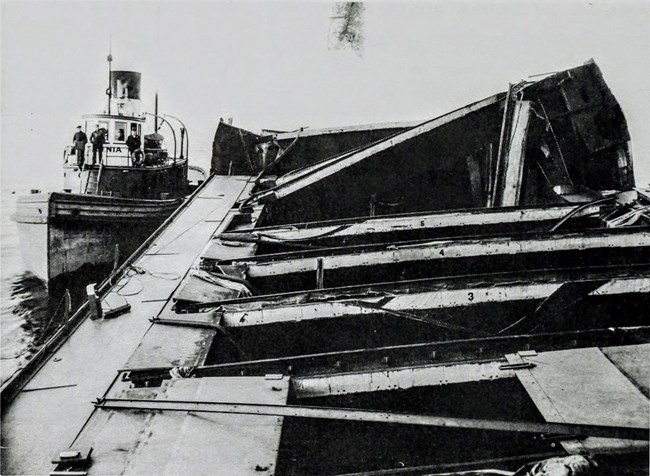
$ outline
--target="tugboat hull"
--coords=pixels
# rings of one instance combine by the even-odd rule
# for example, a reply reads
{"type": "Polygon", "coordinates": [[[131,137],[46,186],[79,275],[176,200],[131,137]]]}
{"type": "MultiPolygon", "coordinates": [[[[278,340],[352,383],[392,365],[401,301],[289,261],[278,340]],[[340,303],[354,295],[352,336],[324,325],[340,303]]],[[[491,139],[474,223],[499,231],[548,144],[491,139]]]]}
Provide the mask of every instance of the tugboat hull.
{"type": "Polygon", "coordinates": [[[16,221],[24,259],[29,269],[43,281],[50,282],[60,276],[74,272],[86,264],[103,265],[114,263],[117,255],[121,261],[133,253],[146,238],[181,204],[184,199],[156,200],[131,199],[60,193],[46,193],[20,197],[17,203],[16,221]]]}

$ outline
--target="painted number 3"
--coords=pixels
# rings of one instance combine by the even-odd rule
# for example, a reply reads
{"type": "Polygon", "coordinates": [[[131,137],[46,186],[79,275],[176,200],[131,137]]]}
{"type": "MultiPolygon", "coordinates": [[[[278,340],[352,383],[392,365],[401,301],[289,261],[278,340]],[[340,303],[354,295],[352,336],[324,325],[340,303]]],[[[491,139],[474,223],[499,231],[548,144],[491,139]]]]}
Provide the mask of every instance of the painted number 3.
{"type": "Polygon", "coordinates": [[[473,301],[474,299],[474,294],[471,292],[469,292],[468,295],[468,299],[469,301],[473,301]]]}

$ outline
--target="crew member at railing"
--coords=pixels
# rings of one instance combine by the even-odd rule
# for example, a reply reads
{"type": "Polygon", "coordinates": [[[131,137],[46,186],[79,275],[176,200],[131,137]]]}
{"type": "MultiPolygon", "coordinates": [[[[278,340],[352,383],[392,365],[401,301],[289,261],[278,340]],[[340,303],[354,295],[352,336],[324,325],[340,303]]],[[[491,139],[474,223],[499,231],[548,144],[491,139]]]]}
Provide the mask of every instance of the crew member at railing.
{"type": "Polygon", "coordinates": [[[82,131],[82,127],[83,126],[79,125],[76,132],[73,137],[74,151],[77,156],[77,164],[82,167],[84,163],[85,157],[85,146],[88,141],[86,134],[82,131]]]}
{"type": "Polygon", "coordinates": [[[97,153],[99,153],[99,163],[103,162],[102,161],[103,151],[103,147],[106,140],[106,135],[107,131],[98,124],[95,125],[96,129],[91,135],[90,139],[93,145],[92,165],[95,165],[97,153]]]}
{"type": "Polygon", "coordinates": [[[139,164],[142,160],[142,152],[139,150],[141,146],[141,138],[137,133],[136,129],[132,129],[130,134],[126,141],[130,157],[134,164],[139,164]]]}

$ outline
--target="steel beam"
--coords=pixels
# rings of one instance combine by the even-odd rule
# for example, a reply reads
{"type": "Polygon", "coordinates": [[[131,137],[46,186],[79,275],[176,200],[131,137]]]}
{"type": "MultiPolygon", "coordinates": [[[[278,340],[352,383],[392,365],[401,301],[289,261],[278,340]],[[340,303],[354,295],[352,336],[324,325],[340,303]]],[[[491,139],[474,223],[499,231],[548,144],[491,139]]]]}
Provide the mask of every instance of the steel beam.
{"type": "Polygon", "coordinates": [[[291,194],[379,153],[392,148],[400,144],[475,112],[495,104],[503,100],[504,94],[497,94],[424,123],[418,126],[394,135],[383,140],[347,154],[343,154],[332,159],[307,167],[296,172],[287,174],[278,180],[278,184],[274,189],[256,196],[255,200],[263,203],[267,200],[273,201],[291,194]]]}
{"type": "MultiPolygon", "coordinates": [[[[508,304],[524,301],[533,301],[547,299],[566,283],[558,280],[558,282],[527,282],[510,284],[504,283],[497,285],[469,286],[456,289],[436,289],[416,292],[406,288],[403,292],[397,287],[392,294],[384,294],[378,290],[365,296],[352,297],[343,295],[338,297],[324,295],[321,300],[311,292],[309,296],[303,293],[304,299],[295,298],[290,301],[268,299],[238,303],[218,303],[222,316],[222,324],[226,327],[243,327],[357,316],[376,315],[404,311],[424,311],[476,306],[483,304],[508,304]]],[[[584,296],[613,296],[631,293],[650,293],[650,275],[641,277],[617,278],[609,280],[584,296]]]]}
{"type": "Polygon", "coordinates": [[[165,411],[254,415],[319,419],[376,423],[398,424],[485,431],[497,431],[579,436],[585,436],[639,440],[648,440],[650,436],[648,427],[621,427],[597,425],[539,422],[508,421],[447,417],[419,414],[388,412],[360,409],[289,405],[257,404],[230,402],[165,400],[143,399],[101,399],[96,404],[97,408],[110,410],[165,411]]]}
{"type": "Polygon", "coordinates": [[[505,158],[505,165],[503,185],[501,190],[497,190],[500,195],[500,199],[497,203],[497,206],[517,206],[519,202],[523,177],[526,141],[531,111],[531,101],[516,101],[514,105],[514,109],[511,128],[512,132],[505,158]]]}
{"type": "Polygon", "coordinates": [[[247,278],[261,278],[316,271],[318,257],[323,257],[325,270],[346,269],[360,267],[370,267],[397,263],[418,262],[432,262],[452,259],[502,256],[507,257],[526,254],[571,251],[580,252],[614,248],[620,249],[648,247],[650,240],[650,230],[616,230],[620,233],[598,230],[588,234],[582,233],[548,234],[540,236],[536,234],[525,237],[504,236],[491,238],[452,240],[437,240],[421,242],[409,242],[367,247],[361,246],[319,250],[318,253],[287,253],[275,255],[265,255],[237,260],[232,260],[224,263],[245,266],[247,278]]]}
{"type": "Polygon", "coordinates": [[[505,378],[514,378],[517,374],[510,368],[501,368],[508,362],[500,361],[414,367],[345,373],[292,378],[291,385],[293,395],[297,398],[309,398],[358,393],[391,390],[402,390],[410,388],[435,386],[484,381],[489,381],[505,378]]]}
{"type": "MultiPolygon", "coordinates": [[[[193,374],[198,377],[213,376],[262,375],[273,373],[286,373],[294,376],[321,375],[357,371],[388,370],[410,366],[480,361],[499,360],[506,354],[523,349],[534,348],[538,351],[610,345],[636,344],[650,341],[650,326],[612,328],[507,336],[500,336],[413,344],[312,354],[298,355],[267,359],[212,364],[196,367],[193,374]]],[[[139,381],[156,380],[169,378],[169,367],[143,368],[132,368],[121,368],[124,380],[139,381]]]]}
{"type": "MultiPolygon", "coordinates": [[[[450,212],[422,213],[368,218],[364,217],[348,220],[338,220],[246,229],[222,233],[217,238],[226,241],[260,242],[264,241],[281,243],[295,241],[314,242],[326,238],[347,238],[388,233],[415,231],[419,232],[432,230],[462,227],[483,227],[516,223],[535,223],[560,220],[575,208],[575,205],[538,208],[508,209],[490,209],[468,210],[450,212]]],[[[576,216],[588,215],[599,208],[595,206],[586,209],[576,216]]]]}

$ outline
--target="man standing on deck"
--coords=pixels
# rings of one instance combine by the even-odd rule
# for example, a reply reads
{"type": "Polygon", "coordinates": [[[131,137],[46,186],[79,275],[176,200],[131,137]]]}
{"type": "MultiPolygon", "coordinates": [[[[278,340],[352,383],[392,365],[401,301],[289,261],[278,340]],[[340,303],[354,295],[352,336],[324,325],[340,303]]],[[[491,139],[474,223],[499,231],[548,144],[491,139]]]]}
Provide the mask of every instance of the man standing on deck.
{"type": "Polygon", "coordinates": [[[131,159],[135,159],[134,155],[137,150],[141,148],[141,138],[137,133],[136,129],[131,129],[131,135],[127,138],[126,143],[131,159]]]}
{"type": "Polygon", "coordinates": [[[93,152],[92,161],[93,165],[95,164],[97,153],[99,153],[99,161],[101,164],[103,153],[103,146],[105,142],[105,135],[106,131],[104,128],[100,128],[100,124],[96,124],[96,129],[91,135],[90,139],[93,145],[93,152]]]}
{"type": "Polygon", "coordinates": [[[73,140],[74,149],[77,156],[77,164],[81,167],[83,167],[85,158],[85,146],[88,141],[86,134],[82,130],[82,125],[77,126],[77,131],[74,135],[73,140]]]}

